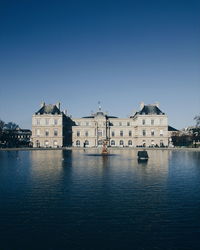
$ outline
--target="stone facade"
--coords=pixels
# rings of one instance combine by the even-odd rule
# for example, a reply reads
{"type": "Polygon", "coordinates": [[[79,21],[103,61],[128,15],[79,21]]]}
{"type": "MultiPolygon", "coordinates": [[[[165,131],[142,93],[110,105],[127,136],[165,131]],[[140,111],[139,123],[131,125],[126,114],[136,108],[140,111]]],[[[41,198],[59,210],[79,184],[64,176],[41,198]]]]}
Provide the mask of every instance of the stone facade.
{"type": "Polygon", "coordinates": [[[95,113],[93,115],[81,118],[70,118],[60,111],[60,104],[52,105],[47,105],[43,103],[39,111],[34,114],[32,118],[32,139],[33,147],[61,147],[65,146],[84,147],[101,147],[106,140],[107,145],[111,147],[140,147],[145,146],[149,147],[160,146],[169,146],[168,119],[167,115],[160,110],[158,104],[146,105],[142,104],[139,111],[134,114],[134,115],[127,118],[119,118],[114,116],[110,116],[102,112],[101,108],[95,113]]]}
{"type": "Polygon", "coordinates": [[[140,111],[135,113],[134,116],[127,118],[120,118],[106,115],[106,114],[100,110],[91,116],[81,118],[73,119],[76,125],[72,127],[73,135],[72,141],[74,147],[97,147],[102,145],[103,141],[107,141],[107,145],[113,147],[127,147],[150,146],[168,146],[168,119],[166,114],[165,114],[159,109],[158,104],[150,105],[146,105],[142,104],[140,111]]]}
{"type": "Polygon", "coordinates": [[[72,124],[73,124],[70,118],[65,115],[64,113],[60,111],[60,102],[55,105],[46,105],[45,103],[41,103],[41,107],[32,117],[32,141],[33,147],[54,147],[54,148],[66,146],[71,146],[72,140],[71,142],[72,134],[72,124]]]}

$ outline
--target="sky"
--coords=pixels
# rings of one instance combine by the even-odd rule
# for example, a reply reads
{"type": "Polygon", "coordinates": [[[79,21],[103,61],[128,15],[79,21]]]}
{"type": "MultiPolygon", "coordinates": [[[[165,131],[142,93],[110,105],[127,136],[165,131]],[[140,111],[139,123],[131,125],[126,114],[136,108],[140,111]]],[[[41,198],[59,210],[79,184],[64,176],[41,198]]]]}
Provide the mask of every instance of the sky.
{"type": "Polygon", "coordinates": [[[82,117],[90,114],[98,109],[98,102],[101,102],[102,110],[119,117],[127,117],[139,109],[140,102],[147,104],[160,103],[160,109],[168,115],[170,125],[179,129],[195,124],[194,116],[200,114],[200,0],[141,0],[135,1],[119,0],[95,0],[91,1],[85,0],[46,1],[42,0],[0,0],[0,119],[6,122],[12,121],[18,124],[23,128],[31,128],[31,117],[40,107],[40,103],[54,104],[60,101],[62,110],[66,109],[69,115],[73,117],[82,117]]]}

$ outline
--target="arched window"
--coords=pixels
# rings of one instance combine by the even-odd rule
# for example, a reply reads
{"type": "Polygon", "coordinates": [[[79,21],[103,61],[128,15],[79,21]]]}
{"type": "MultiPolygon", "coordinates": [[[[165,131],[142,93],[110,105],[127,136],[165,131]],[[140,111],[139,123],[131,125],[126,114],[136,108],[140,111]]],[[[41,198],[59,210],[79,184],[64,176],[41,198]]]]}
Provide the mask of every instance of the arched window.
{"type": "Polygon", "coordinates": [[[85,142],[86,147],[87,146],[89,145],[89,141],[87,139],[85,142]]]}
{"type": "Polygon", "coordinates": [[[129,140],[128,143],[129,146],[133,145],[132,144],[132,140],[129,140]]]}
{"type": "Polygon", "coordinates": [[[55,139],[53,142],[54,147],[57,147],[58,145],[58,143],[55,139]]]}
{"type": "Polygon", "coordinates": [[[120,146],[123,146],[124,145],[124,141],[122,140],[120,140],[120,146]]]}
{"type": "Polygon", "coordinates": [[[115,141],[113,140],[111,140],[111,146],[115,146],[115,141]]]}
{"type": "Polygon", "coordinates": [[[76,142],[76,146],[80,146],[80,141],[78,139],[76,142]]]}

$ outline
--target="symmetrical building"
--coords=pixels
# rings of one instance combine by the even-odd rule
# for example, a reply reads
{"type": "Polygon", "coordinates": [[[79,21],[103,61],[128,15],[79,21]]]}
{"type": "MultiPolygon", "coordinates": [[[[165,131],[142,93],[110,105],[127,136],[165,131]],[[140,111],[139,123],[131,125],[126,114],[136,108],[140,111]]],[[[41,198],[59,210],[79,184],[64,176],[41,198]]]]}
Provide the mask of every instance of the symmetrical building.
{"type": "Polygon", "coordinates": [[[168,128],[168,120],[167,115],[160,110],[158,104],[147,105],[141,104],[140,110],[133,115],[127,118],[119,118],[114,116],[110,116],[103,112],[100,106],[98,111],[92,115],[80,118],[76,118],[72,119],[64,113],[60,111],[60,104],[54,105],[47,105],[43,103],[41,108],[33,115],[32,122],[32,138],[34,147],[60,147],[64,146],[85,147],[96,147],[101,146],[105,141],[109,147],[136,147],[145,146],[150,147],[159,146],[168,146],[169,141],[168,128]]]}

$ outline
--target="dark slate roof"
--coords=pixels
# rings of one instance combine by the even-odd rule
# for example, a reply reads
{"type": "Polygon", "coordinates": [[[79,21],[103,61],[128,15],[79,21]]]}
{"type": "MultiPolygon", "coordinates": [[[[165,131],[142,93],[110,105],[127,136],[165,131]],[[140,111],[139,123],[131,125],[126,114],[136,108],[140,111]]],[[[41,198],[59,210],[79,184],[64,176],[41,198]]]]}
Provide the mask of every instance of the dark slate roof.
{"type": "Polygon", "coordinates": [[[170,126],[168,126],[168,131],[180,131],[170,126]]]}
{"type": "Polygon", "coordinates": [[[107,118],[119,118],[115,116],[109,116],[105,114],[104,113],[104,112],[99,111],[93,115],[89,116],[81,117],[84,118],[95,118],[97,116],[105,116],[107,118]]]}
{"type": "Polygon", "coordinates": [[[51,105],[53,104],[46,105],[46,104],[38,110],[35,114],[37,115],[38,114],[42,115],[43,114],[62,114],[62,113],[56,105],[51,105]]]}
{"type": "Polygon", "coordinates": [[[165,113],[160,110],[156,105],[144,105],[144,107],[139,111],[134,114],[135,115],[130,117],[132,118],[137,115],[149,115],[153,114],[160,115],[164,115],[165,113]]]}

